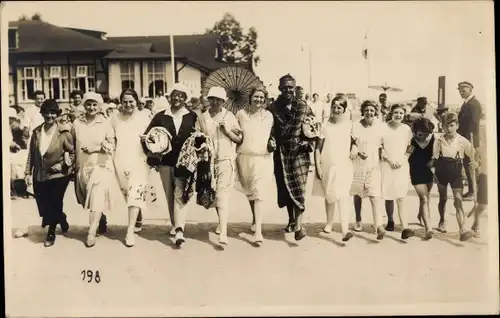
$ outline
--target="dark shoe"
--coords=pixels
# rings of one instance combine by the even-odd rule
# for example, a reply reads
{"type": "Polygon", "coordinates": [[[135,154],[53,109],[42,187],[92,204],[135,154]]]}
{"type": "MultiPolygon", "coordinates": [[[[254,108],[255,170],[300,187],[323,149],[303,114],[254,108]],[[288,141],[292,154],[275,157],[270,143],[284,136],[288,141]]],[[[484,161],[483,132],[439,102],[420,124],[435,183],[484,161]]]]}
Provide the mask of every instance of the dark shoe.
{"type": "Polygon", "coordinates": [[[402,232],[401,238],[404,240],[408,239],[409,238],[414,236],[415,235],[413,230],[409,229],[404,229],[402,232]]]}
{"type": "Polygon", "coordinates": [[[295,232],[295,240],[298,241],[299,241],[305,237],[306,237],[306,232],[304,228],[302,227],[300,230],[296,231],[295,232]]]}
{"type": "Polygon", "coordinates": [[[44,244],[45,247],[50,247],[54,245],[56,237],[55,232],[51,232],[53,231],[47,233],[47,236],[45,241],[44,244]]]}
{"type": "Polygon", "coordinates": [[[97,230],[97,234],[103,234],[107,232],[107,218],[105,214],[102,214],[100,219],[98,228],[97,230]]]}
{"type": "Polygon", "coordinates": [[[177,229],[179,230],[176,230],[175,241],[175,243],[178,248],[180,248],[185,241],[184,235],[182,230],[181,229],[177,229]]]}
{"type": "Polygon", "coordinates": [[[348,241],[354,236],[352,232],[348,232],[342,239],[343,242],[347,242],[348,241]]]}
{"type": "Polygon", "coordinates": [[[462,199],[465,201],[472,201],[473,199],[473,194],[472,192],[468,192],[464,195],[463,195],[462,199]]]}
{"type": "Polygon", "coordinates": [[[69,229],[69,225],[67,221],[65,220],[62,222],[61,222],[60,226],[63,234],[66,234],[67,233],[69,229]]]}
{"type": "Polygon", "coordinates": [[[295,223],[290,222],[285,228],[284,230],[286,233],[290,233],[294,231],[295,223]]]}
{"type": "Polygon", "coordinates": [[[385,228],[387,231],[391,231],[391,232],[395,230],[395,225],[393,221],[389,221],[386,226],[385,228]]]}
{"type": "Polygon", "coordinates": [[[142,221],[137,221],[135,224],[134,229],[134,233],[138,233],[142,231],[142,221]]]}
{"type": "Polygon", "coordinates": [[[470,231],[467,231],[460,234],[460,241],[467,241],[471,238],[474,237],[474,233],[470,231]]]}

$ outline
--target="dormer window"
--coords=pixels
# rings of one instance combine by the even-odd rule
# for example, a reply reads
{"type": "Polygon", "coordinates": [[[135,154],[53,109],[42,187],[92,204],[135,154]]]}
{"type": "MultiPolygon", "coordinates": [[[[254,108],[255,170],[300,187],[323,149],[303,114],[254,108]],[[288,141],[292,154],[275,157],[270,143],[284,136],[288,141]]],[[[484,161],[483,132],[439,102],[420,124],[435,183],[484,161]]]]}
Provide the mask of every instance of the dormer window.
{"type": "Polygon", "coordinates": [[[19,39],[18,32],[17,28],[13,28],[8,30],[8,46],[10,50],[13,50],[18,49],[19,45],[19,39]]]}

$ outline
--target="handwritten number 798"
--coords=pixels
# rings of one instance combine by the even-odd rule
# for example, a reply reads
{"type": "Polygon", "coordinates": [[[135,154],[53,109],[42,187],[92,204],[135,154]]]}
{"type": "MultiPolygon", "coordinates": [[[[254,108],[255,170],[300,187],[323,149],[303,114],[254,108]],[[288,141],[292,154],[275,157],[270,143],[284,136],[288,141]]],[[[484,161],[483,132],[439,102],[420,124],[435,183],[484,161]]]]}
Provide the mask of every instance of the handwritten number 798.
{"type": "Polygon", "coordinates": [[[94,272],[95,271],[89,270],[83,270],[81,271],[82,279],[83,281],[87,280],[87,283],[91,283],[93,281],[96,283],[100,283],[101,281],[100,275],[98,270],[94,272]]]}

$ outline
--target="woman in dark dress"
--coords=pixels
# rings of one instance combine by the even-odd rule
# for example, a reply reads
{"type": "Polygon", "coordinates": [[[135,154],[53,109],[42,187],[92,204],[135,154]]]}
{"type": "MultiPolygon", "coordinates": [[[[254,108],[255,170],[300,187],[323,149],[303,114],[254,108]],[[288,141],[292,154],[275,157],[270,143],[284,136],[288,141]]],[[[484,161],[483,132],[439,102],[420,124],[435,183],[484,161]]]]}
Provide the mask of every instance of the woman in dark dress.
{"type": "Polygon", "coordinates": [[[428,163],[432,160],[433,147],[435,138],[433,134],[434,124],[428,119],[423,117],[416,120],[412,125],[412,131],[414,136],[411,141],[412,152],[409,158],[410,174],[411,182],[415,189],[419,197],[419,208],[418,219],[421,225],[425,225],[426,237],[428,239],[432,238],[432,231],[430,225],[430,208],[429,195],[433,185],[434,176],[428,163]]]}
{"type": "Polygon", "coordinates": [[[49,226],[45,244],[46,248],[52,246],[55,242],[55,231],[57,224],[60,224],[63,233],[67,232],[69,228],[65,213],[63,211],[63,199],[73,171],[72,167],[75,156],[74,141],[70,131],[70,126],[59,124],[56,119],[61,114],[61,110],[55,100],[51,99],[47,99],[42,104],[40,108],[40,112],[44,119],[44,123],[34,129],[30,143],[25,174],[27,184],[33,184],[34,193],[40,217],[42,217],[42,227],[49,226]]]}

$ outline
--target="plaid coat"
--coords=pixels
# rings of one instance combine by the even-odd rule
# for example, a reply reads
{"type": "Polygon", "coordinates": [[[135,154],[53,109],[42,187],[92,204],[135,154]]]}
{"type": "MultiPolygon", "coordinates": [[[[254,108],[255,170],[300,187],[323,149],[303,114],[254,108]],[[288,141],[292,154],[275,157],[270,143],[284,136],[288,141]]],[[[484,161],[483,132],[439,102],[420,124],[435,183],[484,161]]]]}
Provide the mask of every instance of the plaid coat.
{"type": "Polygon", "coordinates": [[[277,148],[274,154],[274,164],[275,176],[278,192],[278,206],[281,208],[286,206],[292,204],[301,211],[305,211],[305,197],[307,181],[311,162],[309,153],[313,151],[313,145],[314,139],[310,139],[305,137],[302,130],[302,125],[306,116],[313,115],[311,108],[303,101],[292,100],[291,105],[291,110],[288,110],[286,100],[280,96],[271,106],[270,110],[274,118],[273,135],[276,141],[277,148]]]}

